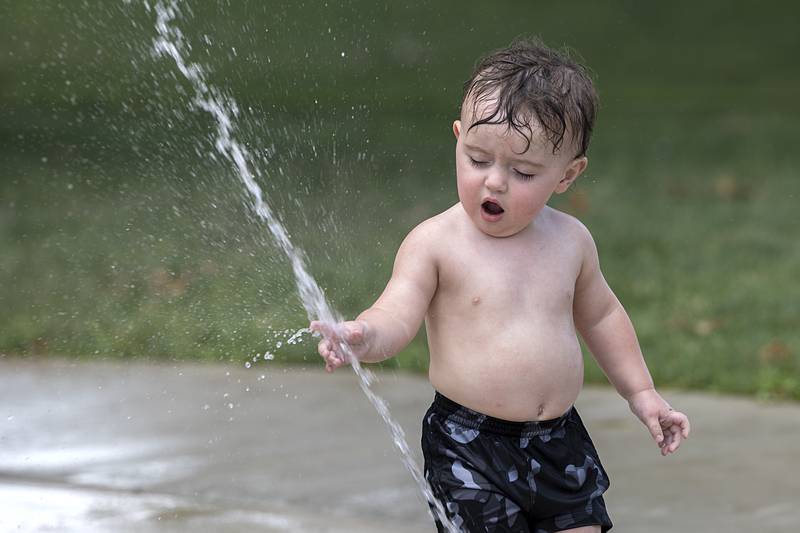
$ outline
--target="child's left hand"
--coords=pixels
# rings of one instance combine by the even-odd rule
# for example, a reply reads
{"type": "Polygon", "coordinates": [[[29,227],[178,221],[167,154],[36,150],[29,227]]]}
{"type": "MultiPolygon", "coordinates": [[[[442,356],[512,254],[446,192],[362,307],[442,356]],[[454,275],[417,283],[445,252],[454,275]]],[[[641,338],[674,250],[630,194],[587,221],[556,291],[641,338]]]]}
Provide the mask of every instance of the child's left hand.
{"type": "Polygon", "coordinates": [[[678,449],[683,439],[687,439],[690,432],[690,424],[687,416],[680,412],[673,410],[665,400],[653,389],[647,389],[631,396],[628,400],[630,409],[645,425],[660,448],[663,457],[674,452],[678,449]]]}

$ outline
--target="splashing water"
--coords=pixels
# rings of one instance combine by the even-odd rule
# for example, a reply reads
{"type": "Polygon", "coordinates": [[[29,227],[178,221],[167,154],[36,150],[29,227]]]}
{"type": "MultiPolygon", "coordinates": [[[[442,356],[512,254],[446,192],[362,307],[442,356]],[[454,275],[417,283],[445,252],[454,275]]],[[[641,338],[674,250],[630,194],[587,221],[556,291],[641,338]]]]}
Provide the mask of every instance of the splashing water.
{"type": "MultiPolygon", "coordinates": [[[[160,1],[155,4],[157,37],[153,40],[153,48],[156,55],[173,59],[179,71],[190,83],[194,91],[193,104],[213,117],[216,124],[215,148],[219,154],[232,163],[251,197],[251,206],[256,216],[265,223],[276,241],[291,263],[300,298],[310,320],[316,319],[333,325],[343,319],[329,305],[322,290],[306,269],[304,253],[293,245],[285,228],[269,207],[251,169],[249,152],[234,137],[235,127],[234,120],[239,111],[235,101],[207,82],[205,71],[200,64],[186,60],[189,48],[180,29],[173,24],[180,13],[177,0],[160,1]]],[[[401,454],[402,461],[412,476],[426,500],[431,504],[433,512],[450,533],[460,533],[460,529],[452,523],[447,516],[441,503],[434,496],[419,467],[413,459],[402,428],[392,418],[385,401],[374,393],[371,388],[373,374],[362,367],[347,345],[343,345],[342,349],[347,356],[358,379],[361,389],[378,412],[390,430],[394,444],[401,454]]]]}

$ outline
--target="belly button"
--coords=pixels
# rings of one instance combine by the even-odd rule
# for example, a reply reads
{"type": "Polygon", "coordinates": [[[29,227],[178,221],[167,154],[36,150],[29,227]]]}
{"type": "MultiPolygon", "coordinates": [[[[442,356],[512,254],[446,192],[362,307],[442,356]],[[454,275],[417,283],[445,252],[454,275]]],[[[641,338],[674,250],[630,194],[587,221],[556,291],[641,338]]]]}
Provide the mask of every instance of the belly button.
{"type": "Polygon", "coordinates": [[[541,416],[544,412],[544,405],[540,405],[538,408],[538,416],[541,416]]]}
{"type": "Polygon", "coordinates": [[[477,296],[472,299],[472,304],[475,305],[479,304],[480,302],[480,297],[477,297],[477,296]]]}

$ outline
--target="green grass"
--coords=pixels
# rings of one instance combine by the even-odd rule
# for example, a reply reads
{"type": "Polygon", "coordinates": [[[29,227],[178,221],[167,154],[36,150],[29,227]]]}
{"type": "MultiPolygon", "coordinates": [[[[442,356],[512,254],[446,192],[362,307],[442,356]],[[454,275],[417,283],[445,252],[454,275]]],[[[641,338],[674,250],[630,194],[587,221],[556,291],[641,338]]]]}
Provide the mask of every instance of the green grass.
{"type": "MultiPolygon", "coordinates": [[[[389,275],[396,247],[412,226],[455,202],[450,124],[456,113],[461,85],[478,55],[524,33],[536,33],[555,45],[567,44],[579,51],[596,73],[602,104],[586,177],[553,204],[580,217],[595,235],[605,274],[632,317],[657,384],[800,400],[800,249],[797,244],[797,134],[800,82],[795,53],[800,43],[791,23],[798,8],[788,2],[772,11],[748,2],[654,5],[621,1],[609,3],[563,3],[522,8],[510,1],[473,11],[460,3],[378,5],[359,1],[341,5],[193,2],[195,12],[181,25],[195,46],[193,58],[209,66],[213,81],[237,99],[241,109],[239,137],[253,153],[268,198],[308,257],[309,268],[343,316],[352,316],[376,299],[389,275]]],[[[0,18],[0,130],[0,354],[54,354],[81,357],[163,357],[245,361],[269,349],[282,362],[316,361],[312,340],[276,349],[276,342],[307,323],[286,261],[248,209],[246,195],[227,163],[206,157],[213,149],[208,118],[187,108],[187,85],[173,76],[173,66],[149,55],[153,16],[140,5],[94,3],[79,8],[39,2],[2,5],[0,18]]],[[[422,334],[402,354],[384,365],[422,371],[428,362],[422,334]]],[[[588,363],[587,380],[604,380],[594,363],[588,363]]]]}

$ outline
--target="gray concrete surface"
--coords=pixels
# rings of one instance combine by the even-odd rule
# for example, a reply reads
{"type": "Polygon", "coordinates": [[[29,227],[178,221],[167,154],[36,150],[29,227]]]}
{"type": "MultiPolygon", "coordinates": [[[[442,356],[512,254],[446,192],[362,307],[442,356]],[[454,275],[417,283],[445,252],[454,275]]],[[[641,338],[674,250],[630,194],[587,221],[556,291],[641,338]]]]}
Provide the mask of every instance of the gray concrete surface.
{"type": "MultiPolygon", "coordinates": [[[[346,369],[329,376],[319,368],[287,369],[265,363],[249,369],[232,365],[117,363],[0,359],[0,531],[115,531],[160,532],[211,531],[401,533],[433,531],[426,506],[391,443],[389,433],[346,369]]],[[[606,498],[618,532],[782,532],[795,530],[800,518],[800,405],[764,405],[748,399],[666,392],[667,398],[692,416],[693,436],[676,455],[663,459],[645,431],[610,388],[586,388],[577,404],[610,474],[612,486],[606,498]]],[[[419,453],[419,420],[432,399],[432,390],[424,378],[384,372],[376,386],[407,433],[411,447],[419,453]]]]}

